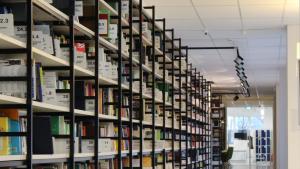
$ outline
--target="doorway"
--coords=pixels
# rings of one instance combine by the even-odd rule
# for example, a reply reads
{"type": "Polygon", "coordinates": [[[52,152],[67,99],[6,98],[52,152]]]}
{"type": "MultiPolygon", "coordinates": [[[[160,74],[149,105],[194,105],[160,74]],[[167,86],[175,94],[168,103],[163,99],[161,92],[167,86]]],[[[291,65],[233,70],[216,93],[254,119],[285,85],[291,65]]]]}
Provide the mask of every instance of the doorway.
{"type": "Polygon", "coordinates": [[[243,168],[247,169],[258,168],[271,168],[273,159],[273,107],[227,107],[227,145],[234,148],[233,157],[232,155],[231,163],[234,169],[236,168],[240,169],[243,168]]]}

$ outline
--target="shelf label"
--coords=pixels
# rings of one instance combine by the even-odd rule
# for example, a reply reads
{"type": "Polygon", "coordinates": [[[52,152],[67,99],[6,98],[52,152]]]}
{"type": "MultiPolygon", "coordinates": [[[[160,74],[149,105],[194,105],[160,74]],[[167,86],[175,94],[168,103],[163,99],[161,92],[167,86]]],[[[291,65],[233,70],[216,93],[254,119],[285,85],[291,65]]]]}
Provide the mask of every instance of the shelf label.
{"type": "Polygon", "coordinates": [[[99,22],[99,31],[100,35],[107,35],[108,33],[108,20],[102,19],[100,19],[99,22]]]}
{"type": "Polygon", "coordinates": [[[26,42],[27,33],[27,29],[26,26],[20,25],[19,26],[15,26],[14,29],[15,37],[19,40],[23,42],[26,42]]]}
{"type": "Polygon", "coordinates": [[[83,1],[75,1],[75,15],[78,16],[83,16],[83,1]]]}
{"type": "Polygon", "coordinates": [[[0,14],[0,32],[7,35],[14,36],[14,23],[13,14],[0,14]]]}

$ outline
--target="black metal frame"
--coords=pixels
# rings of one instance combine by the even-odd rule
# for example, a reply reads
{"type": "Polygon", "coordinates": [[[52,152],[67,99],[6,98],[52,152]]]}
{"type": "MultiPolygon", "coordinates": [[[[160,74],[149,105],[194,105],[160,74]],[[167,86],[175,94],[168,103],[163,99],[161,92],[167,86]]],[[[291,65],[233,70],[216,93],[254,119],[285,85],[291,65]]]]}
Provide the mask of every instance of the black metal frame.
{"type": "Polygon", "coordinates": [[[97,14],[95,17],[95,38],[95,68],[94,73],[95,71],[95,113],[94,118],[95,128],[94,137],[95,135],[94,142],[94,165],[95,169],[99,169],[99,116],[98,112],[99,108],[99,67],[98,69],[99,61],[99,19],[99,1],[97,0],[95,0],[95,14],[97,14]]]}
{"type": "Polygon", "coordinates": [[[142,35],[143,37],[142,30],[142,19],[143,15],[142,11],[143,5],[143,0],[139,0],[139,38],[140,45],[139,54],[139,58],[140,62],[139,67],[139,89],[140,105],[139,109],[140,113],[139,125],[140,135],[140,145],[139,149],[140,155],[140,168],[143,168],[143,119],[144,119],[143,115],[145,110],[144,111],[143,102],[143,85],[142,87],[143,75],[142,59],[142,55],[143,49],[142,51],[143,44],[143,40],[142,35]]]}
{"type": "MultiPolygon", "coordinates": [[[[122,79],[120,78],[118,78],[118,91],[119,95],[118,100],[118,106],[117,104],[118,110],[118,114],[117,112],[118,120],[118,153],[117,157],[118,163],[118,168],[122,168],[122,139],[123,141],[122,134],[122,118],[121,113],[122,115],[122,111],[121,109],[123,105],[122,102],[123,95],[122,84],[122,79]]],[[[122,35],[122,5],[121,0],[118,0],[118,14],[117,18],[118,22],[118,38],[119,36],[118,43],[118,77],[121,77],[122,75],[122,52],[122,43],[121,39],[122,35]]]]}
{"type": "Polygon", "coordinates": [[[32,94],[31,96],[32,90],[32,36],[33,18],[32,13],[33,7],[32,0],[28,0],[26,1],[27,7],[27,28],[26,51],[27,59],[26,63],[27,69],[27,87],[26,106],[27,114],[27,139],[26,137],[27,147],[26,164],[27,168],[32,169],[32,161],[33,147],[32,143],[33,133],[33,119],[32,98],[32,94]]]}

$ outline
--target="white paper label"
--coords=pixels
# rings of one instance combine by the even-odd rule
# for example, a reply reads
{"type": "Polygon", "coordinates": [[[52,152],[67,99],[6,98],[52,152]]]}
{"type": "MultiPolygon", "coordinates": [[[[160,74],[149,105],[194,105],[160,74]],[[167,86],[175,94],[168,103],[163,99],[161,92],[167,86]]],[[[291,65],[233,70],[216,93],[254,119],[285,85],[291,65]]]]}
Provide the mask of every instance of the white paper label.
{"type": "Polygon", "coordinates": [[[44,44],[43,37],[43,33],[40,31],[32,31],[32,40],[33,46],[39,48],[39,49],[43,49],[43,42],[44,44]]]}
{"type": "Polygon", "coordinates": [[[117,31],[118,29],[117,24],[110,24],[109,27],[109,38],[114,40],[118,38],[117,35],[117,31]]]}
{"type": "Polygon", "coordinates": [[[83,1],[75,1],[75,15],[78,16],[83,16],[83,1]]]}
{"type": "Polygon", "coordinates": [[[0,14],[0,32],[7,35],[14,36],[14,23],[13,14],[0,14]]]}
{"type": "Polygon", "coordinates": [[[122,15],[124,15],[126,17],[128,15],[129,11],[129,1],[127,0],[123,0],[121,4],[122,4],[122,15]]]}
{"type": "Polygon", "coordinates": [[[27,30],[26,26],[15,26],[14,29],[15,37],[19,40],[25,42],[26,40],[27,34],[27,30]]]}
{"type": "Polygon", "coordinates": [[[108,21],[106,19],[104,20],[105,19],[100,19],[99,22],[99,34],[104,34],[102,35],[106,34],[104,35],[108,34],[107,25],[108,25],[108,21]]]}

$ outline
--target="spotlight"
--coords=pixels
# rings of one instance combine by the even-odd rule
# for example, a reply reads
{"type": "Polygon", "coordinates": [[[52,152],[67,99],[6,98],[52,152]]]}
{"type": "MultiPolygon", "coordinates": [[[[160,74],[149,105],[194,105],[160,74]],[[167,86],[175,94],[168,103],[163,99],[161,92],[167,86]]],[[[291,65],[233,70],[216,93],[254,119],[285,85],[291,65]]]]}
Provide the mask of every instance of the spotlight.
{"type": "Polygon", "coordinates": [[[235,65],[235,67],[237,70],[244,71],[245,69],[244,70],[243,65],[235,65]]]}
{"type": "Polygon", "coordinates": [[[237,101],[239,98],[239,96],[237,94],[233,99],[233,101],[237,101]]]}
{"type": "Polygon", "coordinates": [[[234,58],[234,62],[239,65],[240,64],[244,65],[242,64],[244,64],[243,59],[244,58],[238,57],[235,59],[234,58]]]}
{"type": "Polygon", "coordinates": [[[236,59],[233,61],[238,65],[244,65],[244,62],[240,60],[240,61],[236,59]]]}
{"type": "Polygon", "coordinates": [[[237,73],[237,75],[240,79],[241,81],[245,81],[247,78],[248,77],[244,74],[242,75],[237,73]]]}

